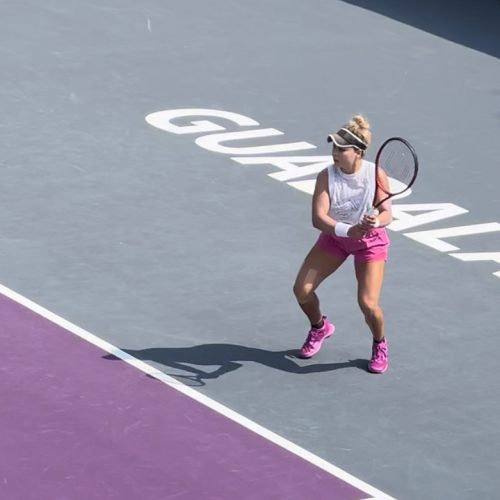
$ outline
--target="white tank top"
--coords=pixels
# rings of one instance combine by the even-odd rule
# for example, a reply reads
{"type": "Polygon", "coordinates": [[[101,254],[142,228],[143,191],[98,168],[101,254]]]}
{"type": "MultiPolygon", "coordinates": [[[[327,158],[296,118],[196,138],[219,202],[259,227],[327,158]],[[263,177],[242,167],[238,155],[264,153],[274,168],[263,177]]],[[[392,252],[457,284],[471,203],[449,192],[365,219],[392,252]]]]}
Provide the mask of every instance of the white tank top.
{"type": "Polygon", "coordinates": [[[362,166],[355,174],[346,174],[339,168],[332,164],[328,166],[329,191],[331,203],[329,215],[337,221],[349,224],[355,224],[359,222],[367,212],[371,210],[375,192],[375,164],[362,159],[362,166]]]}

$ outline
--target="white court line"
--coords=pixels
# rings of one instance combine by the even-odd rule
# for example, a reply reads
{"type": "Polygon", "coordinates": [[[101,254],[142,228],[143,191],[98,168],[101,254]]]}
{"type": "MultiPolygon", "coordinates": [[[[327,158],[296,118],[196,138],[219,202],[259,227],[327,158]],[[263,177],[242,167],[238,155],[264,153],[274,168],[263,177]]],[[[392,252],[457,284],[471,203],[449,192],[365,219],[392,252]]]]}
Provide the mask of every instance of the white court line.
{"type": "Polygon", "coordinates": [[[380,491],[343,470],[258,424],[199,392],[179,382],[173,378],[91,333],[79,327],[12,290],[0,284],[0,293],[21,305],[90,343],[133,366],[143,372],[157,379],[170,387],[226,417],[281,447],[364,492],[371,496],[364,500],[395,500],[394,498],[380,491]]]}

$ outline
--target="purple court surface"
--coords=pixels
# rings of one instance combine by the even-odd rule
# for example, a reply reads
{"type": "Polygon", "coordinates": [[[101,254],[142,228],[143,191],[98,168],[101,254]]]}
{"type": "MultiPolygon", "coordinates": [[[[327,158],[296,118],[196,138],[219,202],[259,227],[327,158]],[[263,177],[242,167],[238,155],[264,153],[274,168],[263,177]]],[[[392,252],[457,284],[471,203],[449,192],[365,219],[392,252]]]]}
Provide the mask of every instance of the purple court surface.
{"type": "Polygon", "coordinates": [[[105,352],[10,298],[0,295],[2,374],[0,381],[3,404],[0,414],[1,456],[0,498],[21,500],[160,499],[192,500],[197,499],[302,500],[306,498],[356,500],[372,496],[257,434],[105,352]]]}

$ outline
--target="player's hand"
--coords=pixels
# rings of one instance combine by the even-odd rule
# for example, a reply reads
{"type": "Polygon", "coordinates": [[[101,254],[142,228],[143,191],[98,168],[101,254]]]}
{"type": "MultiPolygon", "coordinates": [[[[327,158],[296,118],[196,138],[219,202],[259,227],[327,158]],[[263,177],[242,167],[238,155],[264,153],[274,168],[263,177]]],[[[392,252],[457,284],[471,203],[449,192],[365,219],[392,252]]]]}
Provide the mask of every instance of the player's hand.
{"type": "Polygon", "coordinates": [[[367,232],[368,232],[375,228],[379,227],[380,223],[377,216],[376,215],[372,215],[366,214],[360,222],[359,224],[361,228],[362,228],[367,232]]]}
{"type": "Polygon", "coordinates": [[[359,224],[352,225],[347,234],[349,238],[357,239],[361,239],[365,236],[368,231],[361,223],[357,223],[359,224]]]}

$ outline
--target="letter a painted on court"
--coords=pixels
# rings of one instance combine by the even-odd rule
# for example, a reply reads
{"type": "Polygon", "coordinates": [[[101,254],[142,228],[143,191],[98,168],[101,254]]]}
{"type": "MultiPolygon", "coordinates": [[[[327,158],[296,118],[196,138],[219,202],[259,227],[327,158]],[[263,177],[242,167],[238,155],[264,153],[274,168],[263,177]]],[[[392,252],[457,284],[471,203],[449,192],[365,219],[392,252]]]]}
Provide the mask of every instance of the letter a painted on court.
{"type": "Polygon", "coordinates": [[[426,204],[392,204],[393,219],[397,219],[390,224],[389,228],[395,231],[399,231],[441,220],[466,213],[469,211],[452,203],[441,203],[437,204],[431,203],[426,204]],[[417,215],[411,215],[412,212],[424,212],[417,215]]]}

